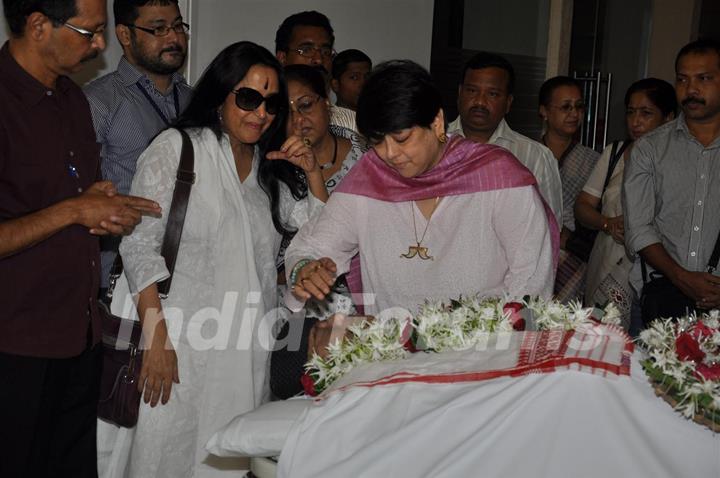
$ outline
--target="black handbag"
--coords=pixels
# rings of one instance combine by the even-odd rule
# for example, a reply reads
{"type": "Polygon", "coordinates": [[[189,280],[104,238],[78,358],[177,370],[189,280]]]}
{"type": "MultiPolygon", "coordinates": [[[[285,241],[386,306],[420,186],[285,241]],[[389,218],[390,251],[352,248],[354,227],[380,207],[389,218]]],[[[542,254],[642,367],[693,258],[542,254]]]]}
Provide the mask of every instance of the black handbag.
{"type": "MultiPolygon", "coordinates": [[[[653,271],[648,274],[644,259],[640,258],[643,283],[643,288],[640,299],[643,326],[647,327],[649,323],[658,318],[676,318],[691,314],[697,310],[696,301],[685,294],[666,277],[658,271],[653,271]]],[[[706,271],[711,273],[716,270],[720,257],[720,232],[712,253],[706,271]]]]}
{"type": "MultiPolygon", "coordinates": [[[[122,427],[131,428],[137,424],[141,394],[138,388],[139,375],[142,367],[141,328],[140,322],[111,314],[109,306],[114,292],[115,284],[123,271],[122,258],[118,255],[113,265],[110,275],[110,285],[104,298],[97,303],[101,314],[103,366],[97,412],[98,418],[122,427]]],[[[191,188],[195,181],[193,144],[187,134],[183,129],[178,129],[182,137],[182,148],[175,186],[161,251],[170,275],[167,279],[158,283],[158,291],[161,298],[166,298],[170,288],[186,213],[191,188]]]]}

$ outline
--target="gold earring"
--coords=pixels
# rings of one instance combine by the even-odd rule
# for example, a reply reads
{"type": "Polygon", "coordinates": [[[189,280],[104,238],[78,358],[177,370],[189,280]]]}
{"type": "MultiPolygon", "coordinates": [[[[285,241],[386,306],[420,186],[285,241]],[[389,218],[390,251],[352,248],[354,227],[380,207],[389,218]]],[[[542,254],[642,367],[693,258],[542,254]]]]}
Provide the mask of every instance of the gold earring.
{"type": "Polygon", "coordinates": [[[447,134],[444,132],[443,131],[439,137],[438,136],[438,140],[441,144],[445,144],[448,140],[447,134]]]}

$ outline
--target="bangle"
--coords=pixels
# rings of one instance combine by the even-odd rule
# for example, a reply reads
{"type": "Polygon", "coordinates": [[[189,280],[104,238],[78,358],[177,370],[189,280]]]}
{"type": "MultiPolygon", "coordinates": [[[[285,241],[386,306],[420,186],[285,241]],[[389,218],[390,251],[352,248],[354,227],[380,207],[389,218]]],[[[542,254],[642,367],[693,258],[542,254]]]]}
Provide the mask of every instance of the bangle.
{"type": "Polygon", "coordinates": [[[306,259],[299,260],[293,268],[290,275],[290,285],[293,286],[295,285],[299,271],[306,265],[311,262],[312,262],[312,259],[306,259]]]}
{"type": "Polygon", "coordinates": [[[606,222],[604,222],[601,229],[602,229],[603,232],[608,233],[608,223],[606,222]]]}

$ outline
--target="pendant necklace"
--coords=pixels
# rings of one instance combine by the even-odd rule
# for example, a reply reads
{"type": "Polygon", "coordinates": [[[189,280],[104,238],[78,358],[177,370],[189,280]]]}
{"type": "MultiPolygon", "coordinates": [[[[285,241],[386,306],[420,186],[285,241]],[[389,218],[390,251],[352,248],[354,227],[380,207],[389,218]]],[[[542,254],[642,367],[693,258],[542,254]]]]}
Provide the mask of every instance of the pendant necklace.
{"type": "Polygon", "coordinates": [[[325,170],[330,168],[334,166],[336,162],[337,157],[338,145],[337,137],[333,134],[330,135],[332,136],[334,143],[334,149],[333,156],[331,161],[320,166],[320,170],[325,170]]]}
{"type": "Polygon", "coordinates": [[[410,260],[416,256],[423,260],[434,260],[433,256],[429,255],[429,248],[421,245],[425,237],[431,220],[435,210],[437,207],[440,197],[438,195],[435,199],[432,211],[431,211],[421,238],[418,241],[414,209],[413,206],[413,202],[411,202],[411,208],[415,241],[416,245],[410,245],[408,248],[408,252],[399,256],[410,260]]]}

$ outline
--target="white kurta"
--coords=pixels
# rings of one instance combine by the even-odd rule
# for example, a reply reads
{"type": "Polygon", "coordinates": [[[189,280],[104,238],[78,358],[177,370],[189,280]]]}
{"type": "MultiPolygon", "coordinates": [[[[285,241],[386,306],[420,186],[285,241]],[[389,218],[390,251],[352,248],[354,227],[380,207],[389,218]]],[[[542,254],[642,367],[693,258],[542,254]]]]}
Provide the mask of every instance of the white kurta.
{"type": "MultiPolygon", "coordinates": [[[[204,447],[211,435],[236,415],[249,411],[267,399],[268,338],[257,331],[261,317],[276,307],[276,274],[274,262],[281,240],[272,223],[268,198],[257,182],[258,155],[254,158],[252,171],[244,182],[240,183],[227,135],[220,140],[209,129],[189,131],[194,146],[196,181],[192,189],[169,297],[162,304],[178,360],[180,384],[174,384],[168,404],[152,408],[142,403],[129,458],[130,477],[197,477],[238,476],[235,463],[209,456],[204,447]]],[[[168,276],[160,250],[175,182],[181,147],[181,137],[177,131],[169,130],[158,136],[139,159],[131,194],[157,200],[164,212],[162,219],[145,217],[131,236],[124,239],[120,247],[130,288],[133,293],[168,276]]],[[[295,228],[307,221],[310,207],[320,207],[316,199],[295,202],[285,186],[281,193],[281,216],[295,228]]]]}
{"type": "MultiPolygon", "coordinates": [[[[294,238],[286,254],[286,264],[293,265],[303,258],[330,257],[338,266],[338,275],[348,271],[351,259],[359,250],[362,272],[363,293],[374,293],[374,304],[365,303],[365,311],[371,315],[393,307],[403,307],[413,312],[426,298],[445,299],[471,294],[523,296],[529,294],[551,297],[554,276],[551,240],[545,210],[533,186],[443,197],[428,223],[413,202],[386,202],[362,196],[335,192],[319,216],[304,226],[294,238]],[[416,242],[411,213],[414,214],[418,240],[427,229],[422,245],[428,247],[433,260],[409,259],[401,257],[416,242]]],[[[287,294],[286,303],[293,311],[303,306],[292,294],[287,294]]]]}

